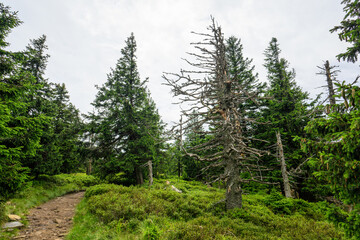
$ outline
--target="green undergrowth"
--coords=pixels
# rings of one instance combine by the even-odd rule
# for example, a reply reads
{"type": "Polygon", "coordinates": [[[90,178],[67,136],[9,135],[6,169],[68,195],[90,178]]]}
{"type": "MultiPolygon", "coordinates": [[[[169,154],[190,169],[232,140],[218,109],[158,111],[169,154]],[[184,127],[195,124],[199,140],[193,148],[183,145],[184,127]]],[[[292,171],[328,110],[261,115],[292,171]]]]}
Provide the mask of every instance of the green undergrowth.
{"type": "Polygon", "coordinates": [[[91,187],[86,191],[85,198],[78,207],[75,219],[75,224],[67,239],[170,239],[283,239],[345,239],[341,230],[335,228],[333,224],[327,221],[326,212],[332,207],[326,202],[311,203],[298,199],[286,199],[276,192],[269,194],[251,194],[243,196],[243,208],[225,211],[224,190],[207,186],[197,182],[189,182],[172,178],[170,185],[166,184],[166,180],[156,180],[152,188],[135,186],[127,187],[111,184],[102,184],[91,187]],[[183,192],[179,193],[171,190],[171,185],[175,186],[183,192]]]}
{"type": "MultiPolygon", "coordinates": [[[[28,187],[22,191],[18,193],[11,199],[6,202],[0,210],[2,217],[2,222],[7,220],[6,214],[15,214],[21,216],[23,220],[29,208],[30,209],[45,202],[56,197],[63,195],[67,193],[80,191],[84,190],[93,185],[101,183],[97,178],[81,173],[77,173],[75,174],[61,174],[52,176],[44,175],[39,176],[37,180],[30,182],[28,187]]],[[[9,233],[2,231],[0,234],[0,239],[7,239],[15,233],[9,233]]],[[[24,223],[26,224],[26,220],[24,223]]]]}

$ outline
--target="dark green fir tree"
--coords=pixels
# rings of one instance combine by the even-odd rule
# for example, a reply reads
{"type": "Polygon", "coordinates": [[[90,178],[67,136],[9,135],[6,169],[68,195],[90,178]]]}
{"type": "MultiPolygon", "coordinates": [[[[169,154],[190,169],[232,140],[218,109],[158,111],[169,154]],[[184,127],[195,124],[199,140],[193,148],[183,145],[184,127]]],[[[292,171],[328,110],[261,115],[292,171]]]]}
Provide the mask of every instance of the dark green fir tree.
{"type": "MultiPolygon", "coordinates": [[[[305,160],[301,150],[299,142],[294,141],[295,136],[305,136],[304,128],[310,118],[311,107],[315,103],[310,101],[309,96],[307,92],[303,92],[300,87],[296,84],[295,77],[295,73],[294,69],[289,69],[289,62],[280,56],[281,51],[278,42],[276,38],[272,38],[268,48],[265,51],[265,66],[267,70],[267,76],[269,83],[265,96],[264,107],[261,112],[264,124],[259,126],[258,130],[260,133],[257,137],[267,141],[267,146],[271,152],[278,152],[276,157],[271,155],[263,157],[264,162],[276,170],[272,171],[273,177],[283,184],[283,174],[287,173],[290,169],[295,169],[305,160]],[[281,157],[279,154],[281,149],[273,147],[278,145],[282,145],[283,156],[287,166],[287,170],[281,171],[280,162],[281,157]],[[276,137],[277,133],[279,134],[281,143],[277,141],[280,139],[276,137]]],[[[300,183],[302,179],[292,179],[296,182],[300,183]]],[[[302,188],[298,185],[292,187],[302,188]]]]}
{"type": "Polygon", "coordinates": [[[345,60],[349,62],[356,62],[358,58],[360,51],[360,42],[359,38],[360,32],[360,25],[359,21],[360,13],[360,4],[358,0],[342,0],[342,4],[345,5],[343,9],[346,14],[345,15],[339,26],[336,26],[329,31],[332,32],[339,32],[338,35],[340,40],[350,43],[352,46],[348,47],[346,52],[337,55],[338,60],[345,60]]]}
{"type": "Polygon", "coordinates": [[[44,127],[40,142],[41,146],[36,155],[28,158],[23,162],[24,166],[29,167],[32,175],[36,177],[41,174],[57,174],[61,172],[71,172],[77,170],[79,165],[78,148],[80,139],[79,131],[81,122],[79,112],[69,101],[69,96],[64,84],[55,84],[50,82],[44,77],[49,55],[46,53],[48,48],[46,44],[46,36],[44,35],[37,39],[31,40],[25,51],[26,60],[23,64],[23,68],[34,76],[35,80],[34,84],[39,86],[29,98],[29,115],[34,116],[43,115],[47,116],[50,120],[44,127]]]}
{"type": "Polygon", "coordinates": [[[0,3],[0,79],[0,177],[0,201],[6,199],[24,186],[28,177],[28,168],[24,168],[22,163],[25,159],[35,156],[37,150],[40,146],[39,142],[43,126],[48,120],[44,115],[33,115],[29,114],[30,108],[29,100],[39,87],[32,73],[22,68],[26,59],[24,52],[12,52],[5,50],[8,45],[6,38],[13,28],[17,27],[21,23],[17,16],[16,12],[12,12],[9,8],[0,3]]]}
{"type": "Polygon", "coordinates": [[[49,56],[47,53],[48,47],[46,44],[46,36],[44,35],[39,38],[31,40],[27,47],[25,52],[26,60],[23,64],[23,68],[34,76],[35,80],[33,83],[39,86],[34,93],[28,100],[29,108],[29,115],[37,116],[40,115],[45,115],[52,120],[45,124],[40,140],[40,144],[41,146],[35,156],[27,158],[23,163],[26,166],[31,170],[31,175],[36,176],[40,174],[53,174],[58,173],[59,166],[61,161],[61,157],[59,152],[59,148],[57,142],[58,140],[54,132],[53,119],[56,114],[57,106],[52,102],[53,92],[52,86],[44,76],[49,56]]]}
{"type": "Polygon", "coordinates": [[[260,108],[259,102],[257,100],[263,93],[265,89],[265,83],[260,82],[258,78],[258,74],[254,72],[255,70],[255,66],[251,64],[253,60],[243,56],[243,46],[240,39],[233,36],[228,38],[226,42],[226,55],[228,71],[229,77],[234,81],[238,81],[241,91],[239,92],[245,100],[239,107],[238,113],[241,114],[243,119],[249,119],[240,123],[244,126],[243,129],[245,136],[250,136],[254,134],[254,130],[256,127],[254,123],[256,121],[249,121],[247,120],[256,118],[256,110],[260,108]]]}
{"type": "Polygon", "coordinates": [[[79,157],[80,151],[81,141],[80,141],[82,125],[83,125],[79,110],[70,102],[70,98],[67,90],[64,84],[53,84],[53,95],[51,100],[53,105],[56,106],[52,120],[52,124],[54,131],[54,135],[56,138],[56,143],[60,157],[59,166],[53,169],[58,172],[67,173],[75,172],[79,170],[80,162],[79,163],[80,155],[79,157]]]}
{"type": "Polygon", "coordinates": [[[93,103],[95,111],[88,116],[90,121],[90,127],[97,150],[97,159],[94,165],[96,172],[102,177],[107,177],[110,181],[115,181],[118,176],[124,176],[128,183],[132,183],[143,184],[143,180],[144,166],[150,166],[149,162],[155,160],[160,148],[161,144],[160,138],[162,129],[161,124],[160,117],[146,87],[146,80],[141,80],[138,72],[136,60],[136,43],[133,33],[126,41],[126,45],[121,51],[121,56],[115,67],[108,76],[106,83],[100,88],[93,103]]]}
{"type": "MultiPolygon", "coordinates": [[[[339,218],[337,213],[330,213],[329,216],[338,226],[342,226],[346,234],[349,239],[360,239],[360,180],[359,182],[360,171],[360,88],[357,77],[350,85],[344,82],[340,83],[333,83],[336,85],[335,89],[337,102],[326,108],[328,115],[325,117],[312,119],[305,128],[309,136],[303,139],[302,144],[304,152],[311,153],[309,164],[318,180],[326,182],[331,188],[336,197],[346,203],[352,205],[352,210],[347,214],[339,218]]],[[[331,31],[340,31],[339,35],[340,39],[353,44],[345,52],[338,55],[338,60],[345,60],[351,62],[356,62],[360,53],[359,20],[359,14],[360,4],[358,0],[343,0],[345,16],[344,19],[339,26],[334,27],[331,31]]]]}

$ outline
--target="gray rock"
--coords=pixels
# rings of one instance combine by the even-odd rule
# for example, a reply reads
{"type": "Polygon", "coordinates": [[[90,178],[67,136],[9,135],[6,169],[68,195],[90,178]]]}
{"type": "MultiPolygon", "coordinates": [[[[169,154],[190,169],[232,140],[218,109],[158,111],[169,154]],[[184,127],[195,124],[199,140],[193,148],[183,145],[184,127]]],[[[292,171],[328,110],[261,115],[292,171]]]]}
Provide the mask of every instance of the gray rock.
{"type": "Polygon", "coordinates": [[[14,222],[10,222],[6,223],[2,226],[2,228],[7,229],[15,228],[19,228],[23,226],[24,226],[21,222],[15,221],[14,222]]]}

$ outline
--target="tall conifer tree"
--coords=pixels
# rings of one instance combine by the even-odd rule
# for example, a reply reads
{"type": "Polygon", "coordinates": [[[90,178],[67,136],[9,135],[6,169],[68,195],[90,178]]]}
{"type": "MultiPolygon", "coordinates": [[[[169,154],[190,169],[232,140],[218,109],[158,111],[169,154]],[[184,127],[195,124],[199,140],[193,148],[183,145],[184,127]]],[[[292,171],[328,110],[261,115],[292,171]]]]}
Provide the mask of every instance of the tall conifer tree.
{"type": "Polygon", "coordinates": [[[93,104],[95,108],[95,112],[89,115],[91,121],[92,131],[95,135],[95,140],[100,157],[95,165],[100,176],[114,176],[121,172],[125,172],[128,178],[135,177],[137,184],[143,184],[143,175],[142,166],[152,160],[158,152],[160,146],[158,141],[161,134],[161,130],[160,117],[145,85],[147,81],[141,80],[138,71],[136,61],[136,43],[133,33],[126,41],[126,45],[121,51],[121,56],[115,67],[108,76],[107,82],[102,87],[98,87],[99,91],[93,104]]]}
{"type": "Polygon", "coordinates": [[[24,186],[28,175],[28,169],[23,167],[22,162],[26,159],[35,155],[38,148],[43,125],[48,119],[42,115],[33,116],[29,114],[29,100],[39,86],[36,83],[35,78],[31,73],[22,68],[25,60],[25,56],[23,52],[11,52],[4,49],[9,45],[5,39],[12,29],[16,27],[21,23],[15,12],[11,12],[10,8],[0,3],[0,105],[0,198],[0,202],[24,186]]]}
{"type": "MultiPolygon", "coordinates": [[[[278,42],[276,38],[272,38],[268,47],[265,51],[265,66],[267,70],[267,76],[269,83],[266,93],[265,107],[262,112],[263,121],[271,124],[260,125],[259,131],[261,132],[257,137],[268,141],[268,147],[274,146],[277,142],[276,135],[277,131],[280,134],[282,141],[284,156],[289,168],[296,168],[303,160],[303,155],[300,151],[300,144],[292,139],[297,136],[304,136],[304,128],[309,120],[310,106],[314,103],[308,103],[309,99],[307,92],[303,92],[299,86],[295,83],[295,73],[294,68],[290,70],[288,61],[280,57],[281,51],[278,42]]],[[[279,162],[271,156],[265,156],[265,161],[280,171],[273,171],[274,175],[279,178],[281,177],[279,162]]]]}
{"type": "Polygon", "coordinates": [[[344,17],[339,26],[336,26],[329,31],[331,32],[335,32],[339,31],[338,35],[340,40],[350,43],[352,46],[348,47],[346,52],[337,55],[338,60],[345,60],[349,62],[355,62],[358,60],[358,56],[360,52],[360,41],[359,37],[360,33],[360,25],[359,21],[360,13],[360,5],[359,0],[343,0],[341,2],[344,6],[343,10],[346,13],[344,17]]]}
{"type": "Polygon", "coordinates": [[[246,101],[242,102],[238,107],[239,107],[238,111],[243,117],[249,119],[242,122],[244,134],[250,136],[254,134],[254,128],[255,130],[254,122],[248,121],[250,119],[255,119],[255,110],[260,107],[257,99],[263,92],[265,87],[265,83],[259,82],[258,75],[255,71],[255,66],[251,64],[253,60],[243,56],[243,46],[240,39],[232,36],[226,40],[226,55],[228,71],[229,77],[235,81],[238,81],[242,96],[246,101]]]}

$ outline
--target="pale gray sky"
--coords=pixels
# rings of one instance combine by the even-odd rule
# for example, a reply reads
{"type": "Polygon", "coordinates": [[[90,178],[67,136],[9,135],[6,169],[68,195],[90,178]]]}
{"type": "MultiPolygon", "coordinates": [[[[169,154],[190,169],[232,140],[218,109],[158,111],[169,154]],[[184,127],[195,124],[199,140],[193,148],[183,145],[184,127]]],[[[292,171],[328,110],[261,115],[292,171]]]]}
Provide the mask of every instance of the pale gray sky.
{"type": "Polygon", "coordinates": [[[329,29],[339,24],[343,17],[341,0],[196,0],[30,0],[4,0],[3,3],[11,7],[24,23],[19,27],[13,30],[8,39],[13,50],[22,50],[29,43],[29,39],[37,38],[43,34],[47,35],[50,57],[46,74],[51,82],[65,83],[73,103],[83,114],[93,110],[91,104],[97,92],[94,86],[104,84],[111,67],[114,67],[127,38],[133,31],[138,45],[137,55],[139,71],[142,78],[149,77],[149,88],[164,122],[179,121],[179,106],[171,104],[172,98],[168,87],[161,85],[164,81],[161,77],[163,72],[178,72],[180,68],[186,66],[181,58],[186,57],[186,52],[193,51],[190,42],[197,38],[190,33],[191,31],[204,32],[210,23],[210,15],[214,16],[217,22],[221,25],[226,37],[233,35],[241,38],[244,48],[244,55],[253,59],[261,80],[266,82],[266,72],[263,66],[264,60],[263,53],[272,37],[278,37],[283,57],[288,60],[297,73],[297,83],[305,90],[311,92],[312,96],[322,90],[315,88],[325,84],[323,77],[316,75],[317,65],[321,65],[324,60],[329,60],[331,64],[340,65],[342,72],[339,76],[340,80],[352,81],[358,73],[358,64],[338,63],[334,57],[345,49],[347,44],[340,42],[336,34],[330,34],[329,29]]]}

